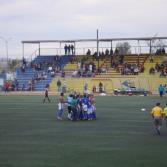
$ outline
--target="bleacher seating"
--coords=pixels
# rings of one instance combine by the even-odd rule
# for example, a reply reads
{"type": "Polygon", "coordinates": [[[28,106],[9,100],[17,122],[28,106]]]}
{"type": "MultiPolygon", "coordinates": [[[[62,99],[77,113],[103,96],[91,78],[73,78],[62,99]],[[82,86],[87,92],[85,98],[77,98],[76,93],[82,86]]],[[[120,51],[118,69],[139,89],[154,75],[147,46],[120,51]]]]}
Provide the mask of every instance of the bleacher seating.
{"type": "Polygon", "coordinates": [[[4,73],[0,73],[0,78],[2,79],[6,79],[6,74],[4,73]]]}
{"type": "MultiPolygon", "coordinates": [[[[29,81],[31,81],[35,74],[35,70],[32,68],[30,64],[26,66],[25,72],[22,72],[20,68],[19,67],[16,71],[16,76],[17,80],[19,83],[19,90],[22,90],[23,84],[25,85],[25,89],[28,90],[29,88],[29,81]]],[[[33,88],[33,90],[38,91],[40,91],[44,90],[45,86],[51,82],[53,78],[51,76],[48,72],[47,74],[47,68],[40,70],[40,72],[41,74],[44,70],[46,73],[48,78],[40,80],[34,83],[33,88]]],[[[37,56],[31,63],[37,64],[45,62],[52,64],[55,61],[56,57],[57,56],[37,56]]],[[[65,65],[70,61],[72,56],[65,55],[60,58],[60,63],[59,61],[60,67],[60,68],[64,68],[65,65]]]]}
{"type": "Polygon", "coordinates": [[[16,69],[16,78],[19,84],[19,90],[21,90],[23,86],[23,83],[25,85],[25,89],[28,89],[28,83],[32,78],[34,76],[34,72],[32,68],[28,67],[27,67],[24,73],[22,72],[20,68],[16,69]]]}
{"type": "MultiPolygon", "coordinates": [[[[146,55],[141,55],[141,57],[140,58],[136,55],[126,56],[125,57],[124,61],[126,61],[126,63],[137,63],[138,59],[139,58],[139,62],[140,64],[144,63],[145,67],[145,72],[137,76],[131,75],[121,75],[117,68],[117,70],[113,68],[111,68],[111,60],[110,58],[106,58],[103,60],[99,60],[99,64],[102,69],[103,67],[107,69],[107,71],[93,77],[87,78],[72,78],[72,73],[78,69],[78,63],[82,58],[81,56],[77,57],[72,61],[72,56],[63,56],[62,55],[60,65],[61,63],[61,68],[65,71],[66,75],[65,78],[60,78],[61,77],[61,73],[56,73],[56,77],[54,78],[50,76],[51,75],[47,73],[47,79],[37,81],[34,85],[34,90],[37,91],[42,91],[44,88],[46,84],[50,84],[50,90],[52,91],[56,91],[57,89],[56,83],[59,77],[62,81],[62,85],[66,85],[67,89],[67,91],[78,91],[82,93],[85,82],[87,82],[89,86],[89,89],[91,92],[94,85],[97,87],[100,81],[101,82],[102,81],[106,91],[111,93],[113,89],[117,88],[121,88],[121,82],[122,82],[127,79],[134,82],[137,87],[140,88],[144,88],[147,90],[155,91],[160,81],[156,78],[159,78],[158,74],[155,78],[151,77],[148,72],[150,67],[155,65],[156,62],[161,63],[162,61],[162,56],[156,56],[153,63],[150,62],[149,57],[146,53],[146,55]],[[154,79],[155,83],[155,84],[150,87],[150,82],[151,84],[154,79]]],[[[35,73],[35,72],[29,65],[26,69],[24,73],[19,69],[17,69],[17,78],[19,82],[19,89],[21,89],[24,83],[27,88],[28,86],[28,81],[31,80],[35,73]]],[[[51,64],[55,61],[55,57],[53,56],[37,56],[33,61],[33,63],[41,63],[45,61],[49,62],[51,64]]],[[[96,67],[98,66],[98,60],[93,60],[92,56],[87,59],[87,62],[92,61],[95,63],[96,67]]],[[[165,80],[161,82],[165,84],[165,80]]]]}
{"type": "MultiPolygon", "coordinates": [[[[22,73],[21,69],[17,69],[17,75],[16,77],[19,84],[19,90],[22,90],[23,84],[25,85],[25,90],[28,90],[29,88],[29,82],[31,81],[35,74],[35,72],[32,68],[28,67],[27,67],[24,73],[23,71],[22,73]]],[[[51,79],[50,75],[47,75],[47,79],[38,81],[35,84],[34,82],[33,90],[38,91],[44,90],[44,87],[51,82],[52,78],[51,79]]]]}

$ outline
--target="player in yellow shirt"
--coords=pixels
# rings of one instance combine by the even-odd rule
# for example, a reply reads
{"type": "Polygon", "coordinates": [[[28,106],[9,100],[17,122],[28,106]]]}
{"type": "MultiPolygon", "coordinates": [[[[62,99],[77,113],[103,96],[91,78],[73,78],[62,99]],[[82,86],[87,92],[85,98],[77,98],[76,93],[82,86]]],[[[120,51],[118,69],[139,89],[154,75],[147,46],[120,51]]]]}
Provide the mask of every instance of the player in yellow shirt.
{"type": "Polygon", "coordinates": [[[167,124],[167,103],[166,106],[163,111],[164,118],[165,118],[167,124]]]}
{"type": "Polygon", "coordinates": [[[157,135],[160,135],[160,130],[162,123],[163,111],[161,107],[160,108],[160,103],[156,103],[156,106],[152,109],[151,114],[153,118],[153,122],[155,126],[155,130],[157,135]]]}

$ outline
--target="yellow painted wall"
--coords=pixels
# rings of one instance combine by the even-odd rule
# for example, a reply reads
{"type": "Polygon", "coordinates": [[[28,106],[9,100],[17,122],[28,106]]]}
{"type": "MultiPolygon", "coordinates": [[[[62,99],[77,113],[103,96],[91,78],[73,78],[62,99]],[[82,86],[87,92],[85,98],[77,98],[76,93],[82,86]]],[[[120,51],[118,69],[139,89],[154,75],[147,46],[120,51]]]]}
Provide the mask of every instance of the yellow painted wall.
{"type": "MultiPolygon", "coordinates": [[[[66,78],[64,79],[60,78],[62,85],[66,84],[67,89],[69,92],[72,91],[83,92],[84,85],[87,81],[89,91],[92,92],[93,85],[98,86],[99,82],[102,82],[104,86],[107,93],[112,93],[114,88],[115,89],[122,88],[122,81],[123,83],[126,79],[127,80],[134,84],[136,88],[143,88],[146,90],[151,91],[154,95],[154,93],[158,93],[158,86],[161,84],[167,84],[167,78],[151,77],[126,77],[126,78],[124,77],[116,78],[105,79],[91,78],[66,78]]],[[[58,78],[55,78],[50,85],[50,90],[53,91],[57,91],[57,85],[56,85],[58,78]]]]}

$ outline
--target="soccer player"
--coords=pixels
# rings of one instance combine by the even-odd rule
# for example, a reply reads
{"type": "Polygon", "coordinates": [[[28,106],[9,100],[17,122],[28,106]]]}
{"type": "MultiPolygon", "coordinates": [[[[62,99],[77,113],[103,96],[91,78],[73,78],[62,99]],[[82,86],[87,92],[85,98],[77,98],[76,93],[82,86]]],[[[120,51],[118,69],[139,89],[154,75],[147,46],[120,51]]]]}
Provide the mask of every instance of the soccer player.
{"type": "Polygon", "coordinates": [[[162,98],[165,91],[165,89],[163,85],[161,83],[158,88],[159,94],[161,98],[162,98]]]}
{"type": "Polygon", "coordinates": [[[73,98],[71,103],[72,111],[72,119],[73,121],[77,121],[78,118],[76,117],[78,116],[77,111],[77,99],[75,95],[73,95],[73,98]]]}
{"type": "Polygon", "coordinates": [[[49,94],[48,96],[48,91],[49,85],[46,85],[45,88],[45,93],[43,101],[43,103],[45,103],[45,99],[47,99],[50,104],[49,94]]]}
{"type": "Polygon", "coordinates": [[[163,112],[164,118],[165,116],[166,123],[167,125],[167,104],[166,102],[166,107],[164,108],[163,112]]]}
{"type": "Polygon", "coordinates": [[[77,99],[78,109],[78,116],[79,120],[83,120],[83,110],[82,105],[83,107],[82,100],[83,96],[81,95],[79,95],[77,99]]]}
{"type": "Polygon", "coordinates": [[[89,97],[87,105],[87,112],[88,120],[92,120],[92,113],[93,112],[92,108],[93,110],[92,105],[89,97]]]}
{"type": "Polygon", "coordinates": [[[64,97],[64,93],[61,93],[59,98],[58,109],[57,118],[58,120],[62,120],[62,116],[64,111],[64,104],[65,102],[64,97]]]}
{"type": "Polygon", "coordinates": [[[67,99],[68,111],[68,117],[67,115],[68,119],[72,120],[70,119],[72,119],[71,116],[72,112],[71,103],[73,99],[72,93],[71,95],[70,93],[68,97],[67,95],[67,99]]]}
{"type": "Polygon", "coordinates": [[[152,109],[151,114],[153,118],[153,122],[155,127],[156,134],[159,135],[160,135],[160,129],[162,124],[162,120],[163,112],[162,108],[160,107],[160,103],[156,103],[156,106],[152,109]]]}
{"type": "Polygon", "coordinates": [[[92,119],[95,120],[96,120],[96,114],[95,109],[96,111],[95,103],[95,99],[93,93],[90,97],[90,99],[92,106],[92,119]]]}

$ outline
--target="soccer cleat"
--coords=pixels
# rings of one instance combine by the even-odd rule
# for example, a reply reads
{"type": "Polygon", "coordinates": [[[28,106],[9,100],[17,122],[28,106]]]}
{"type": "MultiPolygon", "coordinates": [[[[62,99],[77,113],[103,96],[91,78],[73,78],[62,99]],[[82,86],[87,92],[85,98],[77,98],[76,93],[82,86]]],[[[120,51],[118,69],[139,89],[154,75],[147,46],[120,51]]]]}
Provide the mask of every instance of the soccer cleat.
{"type": "Polygon", "coordinates": [[[157,129],[157,134],[160,135],[160,130],[157,129]]]}
{"type": "Polygon", "coordinates": [[[62,120],[62,118],[61,117],[57,117],[58,120],[62,120]]]}

